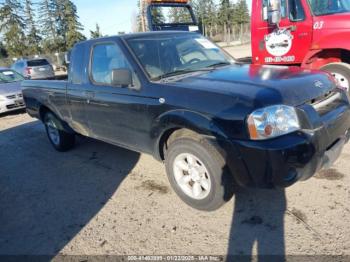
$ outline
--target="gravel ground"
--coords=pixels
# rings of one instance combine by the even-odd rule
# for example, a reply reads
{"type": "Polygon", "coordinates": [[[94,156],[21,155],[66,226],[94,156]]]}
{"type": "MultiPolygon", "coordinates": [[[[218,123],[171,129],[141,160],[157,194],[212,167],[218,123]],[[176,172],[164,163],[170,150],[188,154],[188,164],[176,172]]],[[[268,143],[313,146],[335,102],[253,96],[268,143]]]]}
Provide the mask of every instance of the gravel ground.
{"type": "Polygon", "coordinates": [[[257,190],[237,189],[235,196],[228,204],[216,212],[208,213],[196,211],[185,205],[172,191],[166,177],[163,165],[147,155],[143,155],[85,138],[79,138],[75,149],[67,153],[59,153],[54,151],[48,141],[42,124],[22,112],[0,116],[0,254],[15,255],[119,255],[174,254],[223,255],[232,254],[257,255],[350,255],[350,207],[349,203],[350,175],[350,146],[346,147],[341,158],[331,170],[323,172],[305,182],[299,183],[285,190],[257,190]]]}

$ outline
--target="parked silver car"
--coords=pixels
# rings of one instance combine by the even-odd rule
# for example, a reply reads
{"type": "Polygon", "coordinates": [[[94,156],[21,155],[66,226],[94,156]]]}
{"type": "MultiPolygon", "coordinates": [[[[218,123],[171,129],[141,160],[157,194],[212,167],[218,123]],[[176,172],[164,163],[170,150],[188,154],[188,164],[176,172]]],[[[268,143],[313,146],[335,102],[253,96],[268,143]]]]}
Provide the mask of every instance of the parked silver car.
{"type": "Polygon", "coordinates": [[[21,87],[21,83],[24,79],[24,77],[18,73],[13,70],[4,68],[0,68],[0,114],[3,113],[20,109],[25,108],[25,104],[23,98],[21,87]]]}
{"type": "Polygon", "coordinates": [[[35,59],[22,59],[17,61],[13,64],[11,68],[21,74],[27,78],[32,79],[53,79],[55,78],[55,74],[52,66],[48,61],[47,59],[41,58],[37,58],[35,59]]]}

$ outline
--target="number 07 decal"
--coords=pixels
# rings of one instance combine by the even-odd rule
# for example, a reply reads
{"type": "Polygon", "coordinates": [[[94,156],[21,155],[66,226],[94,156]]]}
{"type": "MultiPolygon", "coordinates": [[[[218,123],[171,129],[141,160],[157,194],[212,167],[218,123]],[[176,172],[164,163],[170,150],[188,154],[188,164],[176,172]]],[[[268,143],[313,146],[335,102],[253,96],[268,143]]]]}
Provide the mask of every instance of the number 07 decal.
{"type": "Polygon", "coordinates": [[[318,30],[322,29],[324,25],[324,21],[319,21],[321,22],[315,22],[314,25],[314,30],[318,30]]]}

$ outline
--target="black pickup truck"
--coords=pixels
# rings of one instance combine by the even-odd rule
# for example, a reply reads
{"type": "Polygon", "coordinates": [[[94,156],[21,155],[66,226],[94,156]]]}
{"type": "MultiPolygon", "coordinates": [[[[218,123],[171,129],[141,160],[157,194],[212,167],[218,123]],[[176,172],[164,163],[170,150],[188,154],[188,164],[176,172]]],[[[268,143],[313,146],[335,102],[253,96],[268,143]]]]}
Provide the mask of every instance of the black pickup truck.
{"type": "Polygon", "coordinates": [[[28,113],[32,116],[41,119],[45,125],[49,140],[58,151],[67,151],[73,147],[76,133],[136,151],[151,154],[157,159],[165,162],[168,178],[176,193],[188,204],[195,208],[203,210],[215,210],[231,198],[234,184],[246,187],[273,188],[289,186],[298,181],[308,179],[321,169],[329,167],[339,156],[343,147],[349,138],[350,110],[348,96],[327,73],[316,71],[307,71],[296,68],[246,65],[235,63],[234,59],[214,44],[199,34],[187,32],[152,32],[104,38],[79,43],[72,49],[69,81],[23,81],[23,91],[28,113]]]}

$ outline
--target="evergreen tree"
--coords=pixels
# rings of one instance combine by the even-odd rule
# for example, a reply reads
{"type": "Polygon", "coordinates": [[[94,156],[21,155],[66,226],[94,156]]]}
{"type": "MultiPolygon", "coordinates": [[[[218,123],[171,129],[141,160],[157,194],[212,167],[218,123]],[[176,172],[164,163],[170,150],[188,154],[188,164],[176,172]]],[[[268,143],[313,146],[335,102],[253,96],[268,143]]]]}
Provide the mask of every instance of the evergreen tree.
{"type": "Polygon", "coordinates": [[[101,33],[99,25],[96,23],[96,27],[94,31],[90,30],[90,38],[93,39],[99,38],[103,37],[102,33],[101,33]]]}
{"type": "Polygon", "coordinates": [[[246,24],[250,22],[250,17],[248,7],[246,1],[247,0],[239,0],[235,6],[234,7],[233,18],[233,22],[240,25],[242,24],[246,24]]]}
{"type": "Polygon", "coordinates": [[[65,18],[67,6],[67,1],[65,0],[51,0],[51,4],[53,12],[54,12],[55,20],[55,28],[57,36],[57,41],[58,41],[61,48],[59,49],[65,49],[67,45],[67,39],[68,23],[68,19],[66,16],[65,18]]]}
{"type": "Polygon", "coordinates": [[[0,6],[0,30],[3,34],[3,36],[5,47],[9,55],[14,56],[24,56],[26,53],[26,48],[24,44],[25,40],[25,22],[23,18],[23,6],[21,1],[15,0],[5,0],[0,6]]]}
{"type": "Polygon", "coordinates": [[[214,0],[197,0],[192,3],[194,11],[200,26],[202,29],[203,34],[206,35],[212,36],[214,27],[215,27],[218,22],[217,13],[217,8],[214,0]]]}
{"type": "Polygon", "coordinates": [[[34,54],[38,54],[40,51],[40,44],[41,38],[37,29],[36,24],[34,12],[32,5],[33,5],[31,0],[25,0],[25,20],[27,27],[26,33],[27,33],[26,37],[28,48],[28,53],[32,55],[34,54]]]}
{"type": "Polygon", "coordinates": [[[41,0],[39,3],[38,12],[40,17],[39,22],[43,39],[43,43],[44,51],[47,52],[56,52],[56,50],[60,48],[59,47],[57,43],[58,41],[57,31],[56,28],[55,7],[54,3],[50,0],[41,0]]]}
{"type": "Polygon", "coordinates": [[[243,40],[244,26],[244,25],[249,23],[250,21],[250,17],[248,7],[246,1],[247,0],[239,0],[235,6],[234,7],[233,15],[232,20],[234,24],[239,26],[240,34],[240,38],[241,42],[243,40]]]}
{"type": "Polygon", "coordinates": [[[232,7],[230,1],[231,0],[221,0],[220,3],[220,7],[219,12],[218,14],[220,18],[219,20],[219,24],[223,26],[224,40],[225,41],[229,42],[230,40],[230,34],[231,30],[230,30],[232,18],[232,7]]]}
{"type": "Polygon", "coordinates": [[[78,21],[79,19],[76,6],[73,2],[69,0],[65,0],[64,3],[64,24],[66,25],[64,34],[65,44],[66,50],[72,49],[71,48],[75,45],[74,44],[78,42],[86,39],[84,35],[80,32],[84,29],[83,28],[82,24],[78,21]]]}

